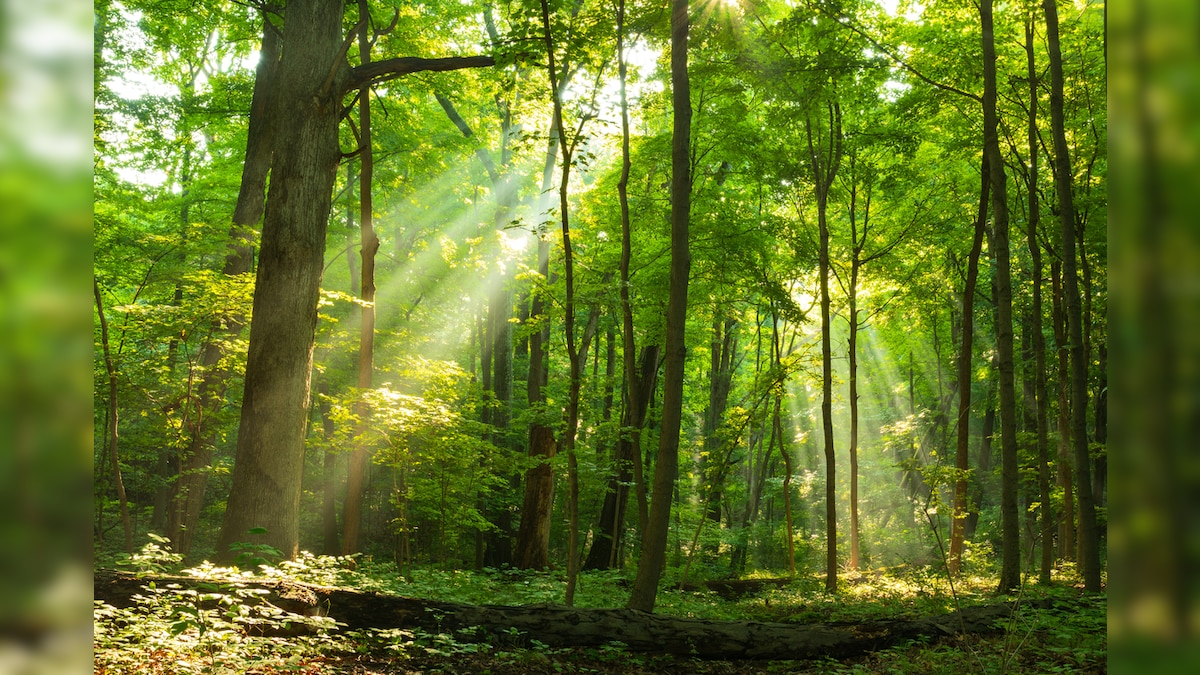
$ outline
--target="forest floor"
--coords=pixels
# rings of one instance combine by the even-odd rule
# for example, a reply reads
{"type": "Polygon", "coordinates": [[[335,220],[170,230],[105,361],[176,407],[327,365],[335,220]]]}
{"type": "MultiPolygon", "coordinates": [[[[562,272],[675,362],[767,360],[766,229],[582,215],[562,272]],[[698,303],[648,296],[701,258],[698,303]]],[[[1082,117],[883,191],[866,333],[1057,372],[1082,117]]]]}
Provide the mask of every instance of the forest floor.
{"type": "MultiPolygon", "coordinates": [[[[290,628],[287,619],[257,616],[248,591],[231,594],[155,589],[134,608],[116,609],[98,603],[95,615],[94,672],[109,675],[129,673],[279,673],[379,675],[416,674],[698,673],[923,673],[1106,673],[1106,596],[1084,596],[1072,569],[1067,566],[1047,588],[1030,580],[1016,597],[1019,610],[989,633],[961,634],[915,640],[851,658],[792,661],[715,660],[634,651],[617,642],[598,647],[553,647],[519,634],[484,637],[414,630],[342,630],[314,618],[311,628],[266,638],[246,628],[252,624],[290,628]]],[[[730,599],[708,590],[679,590],[679,579],[666,579],[655,612],[676,616],[735,621],[766,621],[803,624],[937,616],[961,608],[1006,600],[993,594],[994,578],[984,569],[960,579],[953,590],[937,570],[925,567],[893,572],[843,576],[839,594],[826,594],[818,576],[808,574],[758,593],[730,599]]],[[[417,569],[401,574],[390,564],[310,557],[261,570],[257,576],[396,593],[404,596],[479,604],[521,605],[562,602],[562,573],[476,572],[417,569]]],[[[577,606],[617,607],[628,594],[623,571],[586,573],[580,581],[577,606]]],[[[203,575],[221,571],[210,566],[199,569],[203,575]]]]}

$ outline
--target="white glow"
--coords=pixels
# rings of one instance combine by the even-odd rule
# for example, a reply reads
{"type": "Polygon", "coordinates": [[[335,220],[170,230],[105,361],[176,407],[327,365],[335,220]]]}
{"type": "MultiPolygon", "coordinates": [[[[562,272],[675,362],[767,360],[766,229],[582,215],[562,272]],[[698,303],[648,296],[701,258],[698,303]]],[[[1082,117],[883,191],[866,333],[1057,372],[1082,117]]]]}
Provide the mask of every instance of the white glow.
{"type": "Polygon", "coordinates": [[[505,231],[501,230],[499,234],[501,246],[505,254],[505,257],[512,257],[524,251],[528,246],[531,237],[528,233],[522,230],[513,230],[505,231]]]}

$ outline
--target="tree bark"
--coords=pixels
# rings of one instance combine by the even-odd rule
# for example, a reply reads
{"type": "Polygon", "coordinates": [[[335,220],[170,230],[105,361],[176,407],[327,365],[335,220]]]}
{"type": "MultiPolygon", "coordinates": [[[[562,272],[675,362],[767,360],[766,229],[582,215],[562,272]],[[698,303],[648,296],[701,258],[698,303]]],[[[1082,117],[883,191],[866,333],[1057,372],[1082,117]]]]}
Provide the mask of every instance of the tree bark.
{"type": "Polygon", "coordinates": [[[829,145],[826,157],[821,157],[818,151],[820,145],[814,136],[811,115],[806,116],[806,130],[817,201],[819,234],[819,268],[822,364],[822,402],[821,406],[826,474],[825,494],[826,504],[826,564],[825,587],[827,592],[836,593],[838,580],[836,505],[836,459],[832,413],[832,359],[829,278],[830,274],[829,233],[827,218],[828,193],[838,169],[842,154],[841,113],[839,104],[830,102],[827,106],[829,117],[829,145]]]}
{"type": "Polygon", "coordinates": [[[1014,370],[1011,269],[1006,175],[999,144],[999,122],[996,109],[997,89],[997,69],[993,19],[992,0],[981,0],[980,11],[983,52],[984,87],[983,104],[985,153],[988,157],[992,191],[993,235],[997,297],[996,320],[996,335],[999,377],[1002,474],[1001,507],[1002,531],[1002,565],[998,589],[1002,592],[1012,591],[1020,585],[1020,568],[1017,449],[1016,444],[1016,416],[1014,370]]]}
{"type": "Polygon", "coordinates": [[[957,576],[960,570],[965,532],[965,520],[968,514],[968,481],[966,473],[969,469],[969,421],[970,417],[974,321],[974,303],[978,274],[978,264],[987,223],[990,180],[990,166],[986,154],[981,163],[981,186],[979,206],[975,223],[972,245],[968,258],[966,278],[963,291],[961,308],[962,316],[961,340],[957,371],[959,396],[957,412],[956,469],[959,473],[955,481],[949,552],[947,566],[950,575],[957,576]]]}
{"type": "Polygon", "coordinates": [[[1051,78],[1050,99],[1054,152],[1056,190],[1061,231],[1063,271],[1063,289],[1070,346],[1069,353],[1071,393],[1071,429],[1079,507],[1079,562],[1086,590],[1094,593],[1100,591],[1101,577],[1097,523],[1092,488],[1086,417],[1088,394],[1080,293],[1076,271],[1075,213],[1071,181],[1071,163],[1065,135],[1064,104],[1064,80],[1056,0],[1043,0],[1051,78]]]}
{"type": "Polygon", "coordinates": [[[289,558],[298,554],[299,518],[305,427],[310,394],[310,376],[326,231],[335,172],[341,155],[338,145],[338,124],[341,111],[341,93],[326,85],[327,78],[339,68],[343,4],[337,0],[295,0],[288,5],[276,91],[270,107],[275,136],[272,178],[268,192],[253,307],[243,402],[230,497],[217,547],[219,557],[228,557],[231,544],[242,541],[272,545],[289,558]],[[265,528],[265,534],[250,535],[251,528],[265,528]]]}
{"type": "MultiPolygon", "coordinates": [[[[356,384],[360,392],[372,388],[375,322],[375,259],[380,243],[373,226],[373,154],[370,104],[371,88],[368,84],[360,88],[358,101],[359,123],[358,137],[360,166],[359,179],[360,198],[359,205],[361,274],[360,336],[356,384]]],[[[361,399],[355,406],[357,421],[354,447],[349,457],[341,550],[344,556],[360,551],[361,510],[365,492],[367,468],[370,452],[367,437],[371,411],[361,399]]],[[[359,26],[358,39],[361,63],[369,65],[371,48],[369,10],[366,0],[358,0],[359,26]]]]}
{"type": "Polygon", "coordinates": [[[104,312],[102,297],[98,282],[94,278],[93,283],[95,302],[101,330],[101,343],[108,383],[108,399],[106,439],[108,454],[113,471],[113,481],[117,496],[126,552],[133,553],[133,535],[127,497],[120,466],[118,448],[119,434],[118,375],[110,347],[107,322],[104,312]]]}
{"type": "Polygon", "coordinates": [[[1034,393],[1035,397],[1037,467],[1040,504],[1039,516],[1041,545],[1039,583],[1050,583],[1054,557],[1054,515],[1051,503],[1048,439],[1048,410],[1049,406],[1045,341],[1043,330],[1042,264],[1041,247],[1037,238],[1040,216],[1038,183],[1039,167],[1039,140],[1037,124],[1037,114],[1039,94],[1035,54],[1035,23],[1031,16],[1026,25],[1027,76],[1029,81],[1029,111],[1027,133],[1027,142],[1029,151],[1027,243],[1030,254],[1032,279],[1032,349],[1034,356],[1034,393]]]}
{"type": "Polygon", "coordinates": [[[664,569],[671,508],[678,466],[678,451],[682,414],[684,373],[686,357],[686,319],[690,258],[689,234],[691,185],[690,164],[690,132],[692,115],[688,71],[689,4],[687,0],[671,0],[671,70],[673,119],[672,140],[671,216],[671,256],[666,323],[664,389],[658,452],[655,464],[653,491],[635,581],[628,604],[630,609],[648,612],[654,609],[659,579],[664,569]]]}
{"type": "Polygon", "coordinates": [[[1069,387],[1070,379],[1066,322],[1062,296],[1061,263],[1052,258],[1051,263],[1052,291],[1052,319],[1054,326],[1057,360],[1057,392],[1058,406],[1056,425],[1059,437],[1057,451],[1057,484],[1063,491],[1063,509],[1058,521],[1058,559],[1073,562],[1076,558],[1075,497],[1072,473],[1069,387]]]}

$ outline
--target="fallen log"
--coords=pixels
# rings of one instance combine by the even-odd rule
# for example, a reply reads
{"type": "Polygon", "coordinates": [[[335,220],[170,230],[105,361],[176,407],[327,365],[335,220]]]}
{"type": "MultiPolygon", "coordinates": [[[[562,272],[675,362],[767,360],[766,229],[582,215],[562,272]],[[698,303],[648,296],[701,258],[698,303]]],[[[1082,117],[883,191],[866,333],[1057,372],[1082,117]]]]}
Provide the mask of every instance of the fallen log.
{"type": "Polygon", "coordinates": [[[720,597],[726,600],[735,600],[745,596],[757,594],[769,588],[784,588],[794,580],[789,577],[781,578],[727,579],[708,580],[696,583],[689,582],[681,584],[679,588],[684,591],[696,591],[709,590],[714,592],[720,597]]]}
{"type": "Polygon", "coordinates": [[[419,599],[287,581],[198,579],[192,577],[158,576],[141,578],[128,573],[100,570],[95,573],[95,599],[119,608],[135,605],[135,594],[147,595],[146,585],[152,581],[159,589],[175,584],[186,589],[216,584],[229,589],[238,586],[265,589],[265,600],[296,615],[327,615],[351,629],[420,628],[430,632],[449,633],[474,627],[470,635],[455,636],[461,641],[512,640],[515,632],[523,640],[535,639],[552,647],[601,646],[617,641],[634,651],[666,653],[712,659],[747,659],[786,660],[824,657],[843,658],[889,647],[904,640],[997,630],[997,622],[1011,616],[1015,605],[1008,603],[971,607],[937,617],[846,623],[794,624],[752,621],[733,622],[677,617],[625,609],[594,609],[545,604],[522,606],[477,605],[419,599]]]}

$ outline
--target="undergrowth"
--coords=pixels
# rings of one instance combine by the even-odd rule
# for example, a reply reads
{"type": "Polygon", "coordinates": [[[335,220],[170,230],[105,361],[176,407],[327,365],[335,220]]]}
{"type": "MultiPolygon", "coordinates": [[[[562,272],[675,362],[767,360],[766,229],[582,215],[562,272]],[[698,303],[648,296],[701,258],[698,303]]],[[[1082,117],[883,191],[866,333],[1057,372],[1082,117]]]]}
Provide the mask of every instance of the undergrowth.
{"type": "MultiPolygon", "coordinates": [[[[562,571],[540,573],[510,570],[454,571],[418,567],[401,576],[393,565],[362,558],[302,557],[270,565],[270,556],[249,556],[240,567],[219,568],[208,563],[185,569],[161,542],[153,542],[140,553],[120,560],[125,568],[143,575],[180,574],[202,582],[191,589],[175,584],[150,584],[130,608],[115,608],[97,601],[94,613],[94,671],[105,674],[146,673],[584,673],[678,672],[683,673],[932,673],[971,672],[1005,674],[1106,672],[1105,596],[1082,596],[1069,566],[1047,587],[1028,585],[1021,590],[1018,612],[990,635],[956,635],[935,641],[913,641],[852,659],[766,662],[710,661],[631,652],[619,643],[590,648],[553,648],[515,632],[492,636],[396,629],[347,631],[329,618],[297,616],[263,601],[263,591],[245,587],[239,581],[280,579],[393,593],[412,597],[477,604],[561,603],[563,588],[562,571]]],[[[917,568],[901,573],[845,576],[839,594],[825,593],[821,577],[803,574],[784,585],[729,601],[708,590],[682,590],[669,573],[658,596],[656,612],[704,619],[852,623],[943,614],[957,607],[943,575],[930,568],[917,568]]],[[[577,593],[577,607],[618,607],[628,595],[628,578],[623,570],[583,573],[577,593]]],[[[997,602],[993,579],[982,574],[957,580],[958,607],[997,602]]]]}

